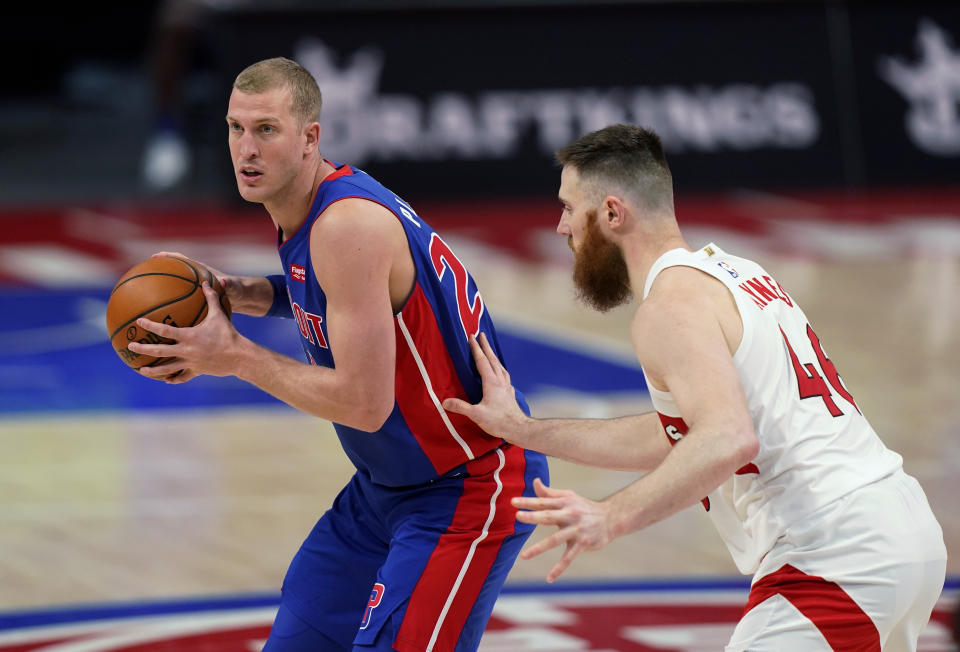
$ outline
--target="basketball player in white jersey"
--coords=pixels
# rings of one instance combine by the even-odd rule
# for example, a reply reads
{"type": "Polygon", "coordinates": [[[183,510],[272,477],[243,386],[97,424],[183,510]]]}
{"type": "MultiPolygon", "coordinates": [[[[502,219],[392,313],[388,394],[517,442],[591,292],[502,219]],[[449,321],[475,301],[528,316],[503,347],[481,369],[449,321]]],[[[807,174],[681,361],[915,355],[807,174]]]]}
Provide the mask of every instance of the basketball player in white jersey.
{"type": "Polygon", "coordinates": [[[473,343],[485,395],[478,406],[450,398],[443,407],[468,416],[489,432],[524,447],[587,465],[647,472],[643,477],[601,502],[537,483],[537,498],[514,498],[520,521],[558,526],[559,530],[522,553],[526,559],[563,544],[565,551],[546,579],[554,581],[581,551],[600,549],[617,536],[638,530],[701,501],[742,572],[754,575],[747,606],[726,650],[737,651],[813,652],[818,650],[913,651],[945,581],[946,553],[941,530],[917,481],[903,472],[901,456],[885,447],[864,416],[800,307],[775,278],[754,262],[726,253],[714,243],[695,249],[684,240],[674,216],[672,178],[657,135],[631,125],[616,125],[585,135],[556,154],[563,168],[559,196],[563,209],[558,229],[575,253],[574,280],[581,298],[603,312],[635,296],[639,303],[631,328],[632,341],[646,377],[655,412],[606,420],[531,419],[517,407],[509,377],[484,339],[473,343]]]}

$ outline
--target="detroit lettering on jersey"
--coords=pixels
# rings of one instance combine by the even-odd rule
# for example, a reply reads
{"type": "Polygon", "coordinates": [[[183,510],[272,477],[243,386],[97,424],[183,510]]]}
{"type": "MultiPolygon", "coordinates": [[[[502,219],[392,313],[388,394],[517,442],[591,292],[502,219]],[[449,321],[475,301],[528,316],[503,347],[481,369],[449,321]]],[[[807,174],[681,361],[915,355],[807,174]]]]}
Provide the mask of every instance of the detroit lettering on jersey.
{"type": "MultiPolygon", "coordinates": [[[[469,339],[483,332],[502,360],[496,330],[475,282],[449,245],[403,200],[361,170],[347,165],[334,164],[336,168],[319,186],[307,220],[289,239],[278,246],[298,333],[308,363],[335,368],[336,350],[327,333],[327,299],[314,273],[309,246],[309,236],[315,221],[329,205],[345,199],[362,199],[379,204],[394,214],[404,229],[416,269],[416,284],[401,311],[394,317],[396,349],[395,402],[392,413],[378,431],[370,433],[333,423],[345,452],[357,468],[370,473],[374,482],[392,486],[419,484],[456,470],[462,465],[501,445],[503,440],[488,435],[467,418],[443,411],[440,401],[451,396],[476,403],[482,396],[482,387],[469,350],[469,339]]],[[[524,398],[518,392],[518,402],[528,411],[524,398]]]]}

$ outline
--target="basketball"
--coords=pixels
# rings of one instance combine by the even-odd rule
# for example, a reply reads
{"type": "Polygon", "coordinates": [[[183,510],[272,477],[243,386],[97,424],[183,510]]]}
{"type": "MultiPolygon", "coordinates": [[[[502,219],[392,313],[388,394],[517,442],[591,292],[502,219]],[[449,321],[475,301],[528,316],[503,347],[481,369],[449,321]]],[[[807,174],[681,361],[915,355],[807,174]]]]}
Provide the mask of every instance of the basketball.
{"type": "Polygon", "coordinates": [[[135,341],[149,344],[174,342],[140,328],[136,323],[137,319],[144,317],[152,321],[165,323],[177,327],[189,327],[201,323],[209,309],[200,283],[206,281],[219,293],[221,306],[229,319],[231,313],[230,304],[221,284],[211,272],[201,264],[182,258],[163,256],[148,259],[134,266],[119,279],[111,292],[106,311],[106,323],[112,346],[121,359],[129,366],[135,369],[163,364],[170,358],[159,358],[134,352],[127,348],[129,343],[135,341]]]}

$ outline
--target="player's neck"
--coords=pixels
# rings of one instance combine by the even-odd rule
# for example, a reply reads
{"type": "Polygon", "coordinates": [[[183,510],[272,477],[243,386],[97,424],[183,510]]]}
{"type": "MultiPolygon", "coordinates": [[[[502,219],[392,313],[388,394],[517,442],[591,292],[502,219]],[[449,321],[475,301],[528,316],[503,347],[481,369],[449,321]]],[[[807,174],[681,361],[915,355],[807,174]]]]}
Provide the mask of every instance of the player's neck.
{"type": "Polygon", "coordinates": [[[292,185],[290,191],[276,201],[266,202],[264,205],[277,227],[282,231],[284,240],[293,235],[303,224],[307,219],[319,186],[328,175],[335,171],[334,167],[318,155],[316,164],[304,167],[303,173],[299,175],[292,185]]]}
{"type": "Polygon", "coordinates": [[[646,280],[653,265],[664,253],[676,249],[692,250],[678,230],[669,230],[665,232],[642,235],[638,237],[625,238],[621,246],[628,269],[631,289],[638,302],[642,302],[643,291],[646,280]]]}

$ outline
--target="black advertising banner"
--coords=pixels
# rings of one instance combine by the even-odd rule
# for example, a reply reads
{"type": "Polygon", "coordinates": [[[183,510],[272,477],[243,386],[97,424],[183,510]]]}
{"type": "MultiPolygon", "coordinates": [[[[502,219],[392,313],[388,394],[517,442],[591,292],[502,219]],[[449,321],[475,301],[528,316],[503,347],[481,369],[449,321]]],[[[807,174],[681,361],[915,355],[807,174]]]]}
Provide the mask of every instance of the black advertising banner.
{"type": "Polygon", "coordinates": [[[215,39],[223,77],[230,81],[245,65],[278,54],[298,60],[315,75],[324,94],[322,150],[326,157],[363,167],[408,197],[553,195],[560,179],[551,154],[579,135],[619,121],[651,126],[662,135],[679,191],[744,189],[781,190],[952,181],[960,159],[960,144],[948,145],[958,129],[960,10],[951,5],[891,4],[820,2],[639,3],[509,7],[499,3],[485,8],[221,13],[208,29],[215,39]]]}
{"type": "Polygon", "coordinates": [[[882,3],[853,7],[850,12],[866,175],[870,185],[901,184],[960,183],[960,3],[882,3]]]}
{"type": "Polygon", "coordinates": [[[231,77],[257,59],[279,55],[294,57],[314,73],[324,93],[324,155],[358,165],[386,179],[410,196],[553,194],[559,175],[552,163],[552,152],[587,131],[624,121],[652,126],[662,135],[680,188],[825,186],[838,181],[843,168],[832,96],[833,83],[824,14],[804,4],[756,4],[747,12],[738,5],[695,5],[677,3],[632,5],[361,12],[247,13],[222,16],[216,29],[224,67],[231,77]]]}

